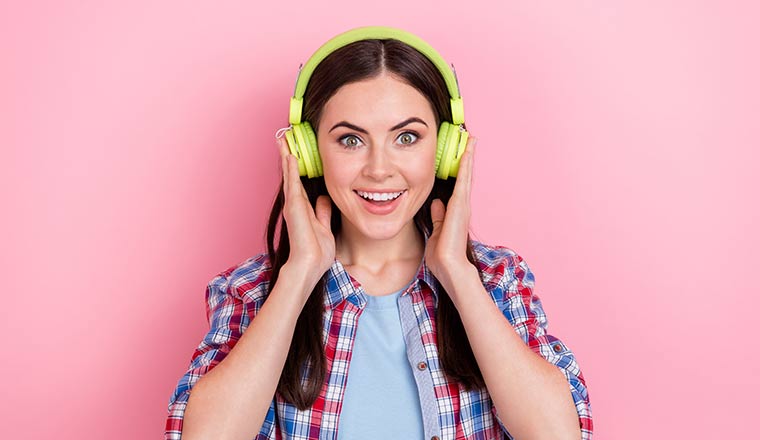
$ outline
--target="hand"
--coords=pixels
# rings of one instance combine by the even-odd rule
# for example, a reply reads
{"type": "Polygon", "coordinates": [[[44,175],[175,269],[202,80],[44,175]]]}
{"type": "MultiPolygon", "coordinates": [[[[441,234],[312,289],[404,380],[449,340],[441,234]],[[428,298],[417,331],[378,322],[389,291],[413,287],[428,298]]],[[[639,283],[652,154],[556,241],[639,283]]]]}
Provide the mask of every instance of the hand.
{"type": "Polygon", "coordinates": [[[469,138],[461,159],[456,179],[455,187],[446,208],[440,199],[434,199],[431,205],[431,214],[433,226],[433,231],[426,244],[425,255],[426,265],[447,290],[461,269],[472,265],[467,258],[466,250],[471,210],[470,205],[471,184],[474,150],[477,140],[474,136],[469,138]]]}
{"type": "Polygon", "coordinates": [[[310,279],[317,280],[327,271],[334,262],[336,251],[335,240],[330,228],[331,212],[331,202],[329,196],[323,195],[319,196],[313,210],[300,179],[298,169],[297,158],[291,154],[284,138],[279,138],[277,142],[280,150],[283,178],[284,205],[283,214],[289,235],[290,253],[287,262],[288,266],[295,266],[310,274],[310,279]]]}

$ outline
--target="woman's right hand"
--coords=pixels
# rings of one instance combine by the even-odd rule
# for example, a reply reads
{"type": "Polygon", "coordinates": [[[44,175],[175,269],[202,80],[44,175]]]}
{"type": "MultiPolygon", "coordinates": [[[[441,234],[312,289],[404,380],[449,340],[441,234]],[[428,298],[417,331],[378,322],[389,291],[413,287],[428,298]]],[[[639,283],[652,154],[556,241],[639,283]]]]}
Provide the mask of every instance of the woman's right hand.
{"type": "Polygon", "coordinates": [[[280,149],[283,179],[284,204],[283,209],[283,214],[289,235],[290,253],[286,264],[290,267],[294,267],[306,274],[316,283],[334,262],[336,251],[335,240],[330,228],[331,216],[331,201],[328,195],[320,195],[316,202],[316,206],[313,210],[300,179],[296,157],[290,153],[287,142],[283,137],[276,140],[280,149]]]}

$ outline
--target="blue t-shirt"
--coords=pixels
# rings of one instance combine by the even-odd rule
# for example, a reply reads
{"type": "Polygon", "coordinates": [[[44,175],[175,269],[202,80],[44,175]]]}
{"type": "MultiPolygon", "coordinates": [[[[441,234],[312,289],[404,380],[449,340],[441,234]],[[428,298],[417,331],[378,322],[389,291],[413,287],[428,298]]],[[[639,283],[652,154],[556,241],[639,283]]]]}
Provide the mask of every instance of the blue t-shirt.
{"type": "Polygon", "coordinates": [[[405,288],[391,294],[380,296],[366,295],[367,303],[359,319],[338,426],[338,439],[359,439],[366,440],[399,438],[408,439],[422,439],[424,435],[422,414],[418,390],[408,358],[399,313],[398,298],[405,288]]]}

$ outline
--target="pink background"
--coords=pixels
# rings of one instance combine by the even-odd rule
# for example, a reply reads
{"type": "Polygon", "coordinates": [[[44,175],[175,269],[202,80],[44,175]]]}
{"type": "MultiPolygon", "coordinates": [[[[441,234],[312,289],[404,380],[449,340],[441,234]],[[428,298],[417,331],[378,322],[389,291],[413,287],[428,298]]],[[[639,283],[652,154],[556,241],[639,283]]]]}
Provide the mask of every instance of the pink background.
{"type": "Polygon", "coordinates": [[[588,383],[598,439],[684,438],[727,438],[754,433],[760,378],[760,348],[752,322],[757,318],[758,176],[760,127],[757,6],[752,2],[664,1],[414,2],[393,0],[373,2],[194,2],[25,2],[5,3],[0,10],[0,124],[2,209],[2,354],[0,438],[73,438],[145,439],[162,437],[168,398],[207,329],[204,299],[205,284],[218,272],[264,250],[264,226],[279,174],[273,132],[284,124],[298,66],[325,40],[351,27],[376,24],[401,27],[422,36],[457,67],[470,131],[480,139],[476,157],[473,203],[473,232],[479,240],[511,247],[524,257],[536,274],[536,290],[549,317],[549,331],[566,341],[576,354],[588,383]]]}

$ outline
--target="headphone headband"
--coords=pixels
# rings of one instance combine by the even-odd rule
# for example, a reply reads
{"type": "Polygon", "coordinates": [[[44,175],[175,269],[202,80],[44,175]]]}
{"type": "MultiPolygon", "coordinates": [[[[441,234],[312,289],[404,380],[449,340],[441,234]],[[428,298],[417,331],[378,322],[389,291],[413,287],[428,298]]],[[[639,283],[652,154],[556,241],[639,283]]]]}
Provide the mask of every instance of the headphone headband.
{"type": "Polygon", "coordinates": [[[367,26],[349,30],[334,37],[322,45],[307,61],[299,70],[294,96],[291,98],[289,120],[290,124],[301,124],[303,97],[307,85],[313,72],[319,63],[331,53],[344,46],[357,41],[372,39],[395,39],[410,45],[429,59],[442,75],[447,86],[451,99],[452,123],[458,125],[464,123],[463,106],[462,99],[459,93],[458,84],[455,72],[447,65],[445,61],[435,49],[423,40],[415,35],[400,29],[381,26],[367,26]]]}

